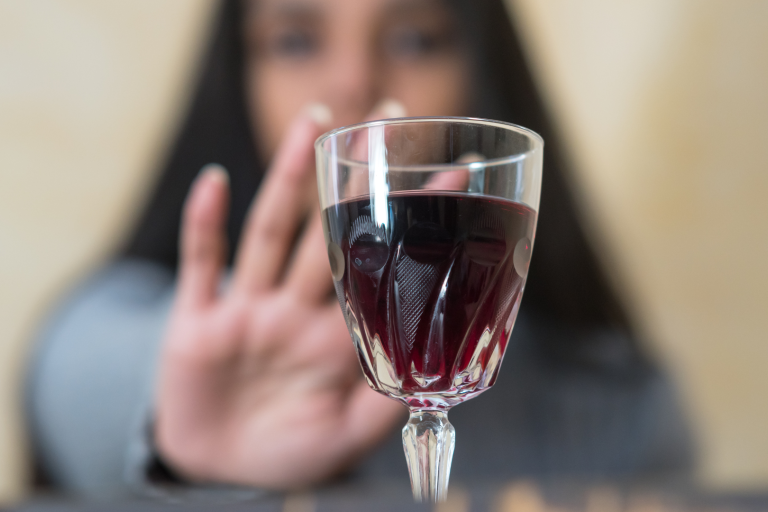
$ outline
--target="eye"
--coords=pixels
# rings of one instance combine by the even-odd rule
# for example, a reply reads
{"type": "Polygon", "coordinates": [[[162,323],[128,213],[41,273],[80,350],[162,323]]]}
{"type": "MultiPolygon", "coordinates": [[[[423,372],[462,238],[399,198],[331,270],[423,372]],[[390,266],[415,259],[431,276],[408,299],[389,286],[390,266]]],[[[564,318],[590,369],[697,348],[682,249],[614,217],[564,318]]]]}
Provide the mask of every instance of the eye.
{"type": "Polygon", "coordinates": [[[296,28],[282,31],[274,36],[269,46],[273,55],[290,58],[307,58],[317,53],[320,45],[317,36],[310,31],[305,29],[296,28]]]}
{"type": "Polygon", "coordinates": [[[439,32],[426,30],[412,27],[404,27],[393,31],[385,37],[384,44],[386,52],[394,58],[411,59],[426,57],[439,53],[447,48],[450,44],[450,37],[439,32]]]}

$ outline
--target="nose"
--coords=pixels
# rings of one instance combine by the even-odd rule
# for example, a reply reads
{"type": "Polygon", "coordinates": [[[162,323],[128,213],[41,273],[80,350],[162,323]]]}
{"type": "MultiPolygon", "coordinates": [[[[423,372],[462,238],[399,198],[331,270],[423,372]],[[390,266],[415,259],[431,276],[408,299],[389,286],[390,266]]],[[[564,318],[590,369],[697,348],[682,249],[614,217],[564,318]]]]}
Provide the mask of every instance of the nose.
{"type": "Polygon", "coordinates": [[[380,98],[380,81],[378,75],[379,69],[377,65],[375,52],[366,46],[359,44],[353,45],[344,45],[334,52],[326,69],[328,79],[326,83],[326,98],[334,113],[334,118],[337,123],[344,125],[359,122],[368,114],[380,98]]]}

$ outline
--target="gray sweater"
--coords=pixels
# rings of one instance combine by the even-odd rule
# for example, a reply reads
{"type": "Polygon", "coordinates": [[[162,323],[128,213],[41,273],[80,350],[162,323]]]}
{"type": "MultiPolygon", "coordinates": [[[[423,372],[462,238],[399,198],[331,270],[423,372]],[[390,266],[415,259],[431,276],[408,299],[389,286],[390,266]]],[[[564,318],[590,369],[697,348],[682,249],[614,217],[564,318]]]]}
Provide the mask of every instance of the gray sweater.
{"type": "MultiPolygon", "coordinates": [[[[672,385],[660,370],[639,363],[626,339],[611,331],[573,333],[527,313],[524,302],[496,385],[485,394],[455,408],[449,415],[458,436],[451,480],[532,478],[627,479],[686,476],[692,461],[691,441],[672,385]],[[573,337],[571,345],[590,347],[578,353],[563,353],[573,337]],[[591,342],[578,344],[585,335],[591,342]]],[[[26,401],[32,438],[39,465],[55,485],[64,490],[92,495],[116,495],[148,487],[147,470],[153,454],[148,432],[152,414],[154,376],[159,345],[174,292],[174,273],[160,266],[140,261],[120,261],[99,272],[67,297],[41,334],[29,368],[26,401]]],[[[350,475],[351,482],[382,478],[407,481],[407,470],[398,431],[350,475]]]]}

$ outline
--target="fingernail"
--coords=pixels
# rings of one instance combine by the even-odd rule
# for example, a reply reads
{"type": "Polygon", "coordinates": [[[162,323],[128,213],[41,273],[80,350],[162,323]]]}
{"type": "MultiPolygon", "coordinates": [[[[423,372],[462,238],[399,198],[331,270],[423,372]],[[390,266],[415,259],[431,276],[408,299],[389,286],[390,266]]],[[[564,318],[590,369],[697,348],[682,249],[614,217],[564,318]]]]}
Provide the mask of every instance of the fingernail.
{"type": "Polygon", "coordinates": [[[320,103],[313,103],[304,108],[307,114],[314,122],[320,126],[326,126],[331,124],[333,120],[333,115],[331,109],[327,105],[320,103]]]}
{"type": "Polygon", "coordinates": [[[398,118],[407,116],[406,110],[402,103],[396,100],[392,99],[385,99],[380,102],[375,109],[375,111],[382,114],[386,118],[398,118]]]}
{"type": "Polygon", "coordinates": [[[480,162],[484,161],[485,157],[481,154],[477,152],[470,151],[461,155],[456,161],[456,163],[460,163],[464,164],[480,162]]]}
{"type": "Polygon", "coordinates": [[[224,184],[229,184],[229,177],[228,173],[224,167],[220,164],[216,163],[209,163],[202,168],[198,176],[204,176],[208,179],[218,181],[224,184]]]}

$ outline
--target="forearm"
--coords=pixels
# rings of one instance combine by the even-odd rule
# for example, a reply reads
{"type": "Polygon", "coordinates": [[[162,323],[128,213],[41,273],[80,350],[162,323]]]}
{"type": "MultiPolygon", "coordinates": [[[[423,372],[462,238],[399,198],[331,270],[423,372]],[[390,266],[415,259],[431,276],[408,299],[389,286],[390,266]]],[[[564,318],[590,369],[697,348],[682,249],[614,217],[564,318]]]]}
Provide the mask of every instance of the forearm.
{"type": "Polygon", "coordinates": [[[173,276],[170,271],[155,265],[133,261],[123,261],[104,269],[69,296],[54,314],[40,337],[29,368],[26,402],[32,435],[42,466],[51,479],[64,490],[90,494],[117,494],[126,492],[131,471],[142,472],[140,466],[147,454],[142,441],[151,414],[156,356],[173,295],[173,276]]]}

